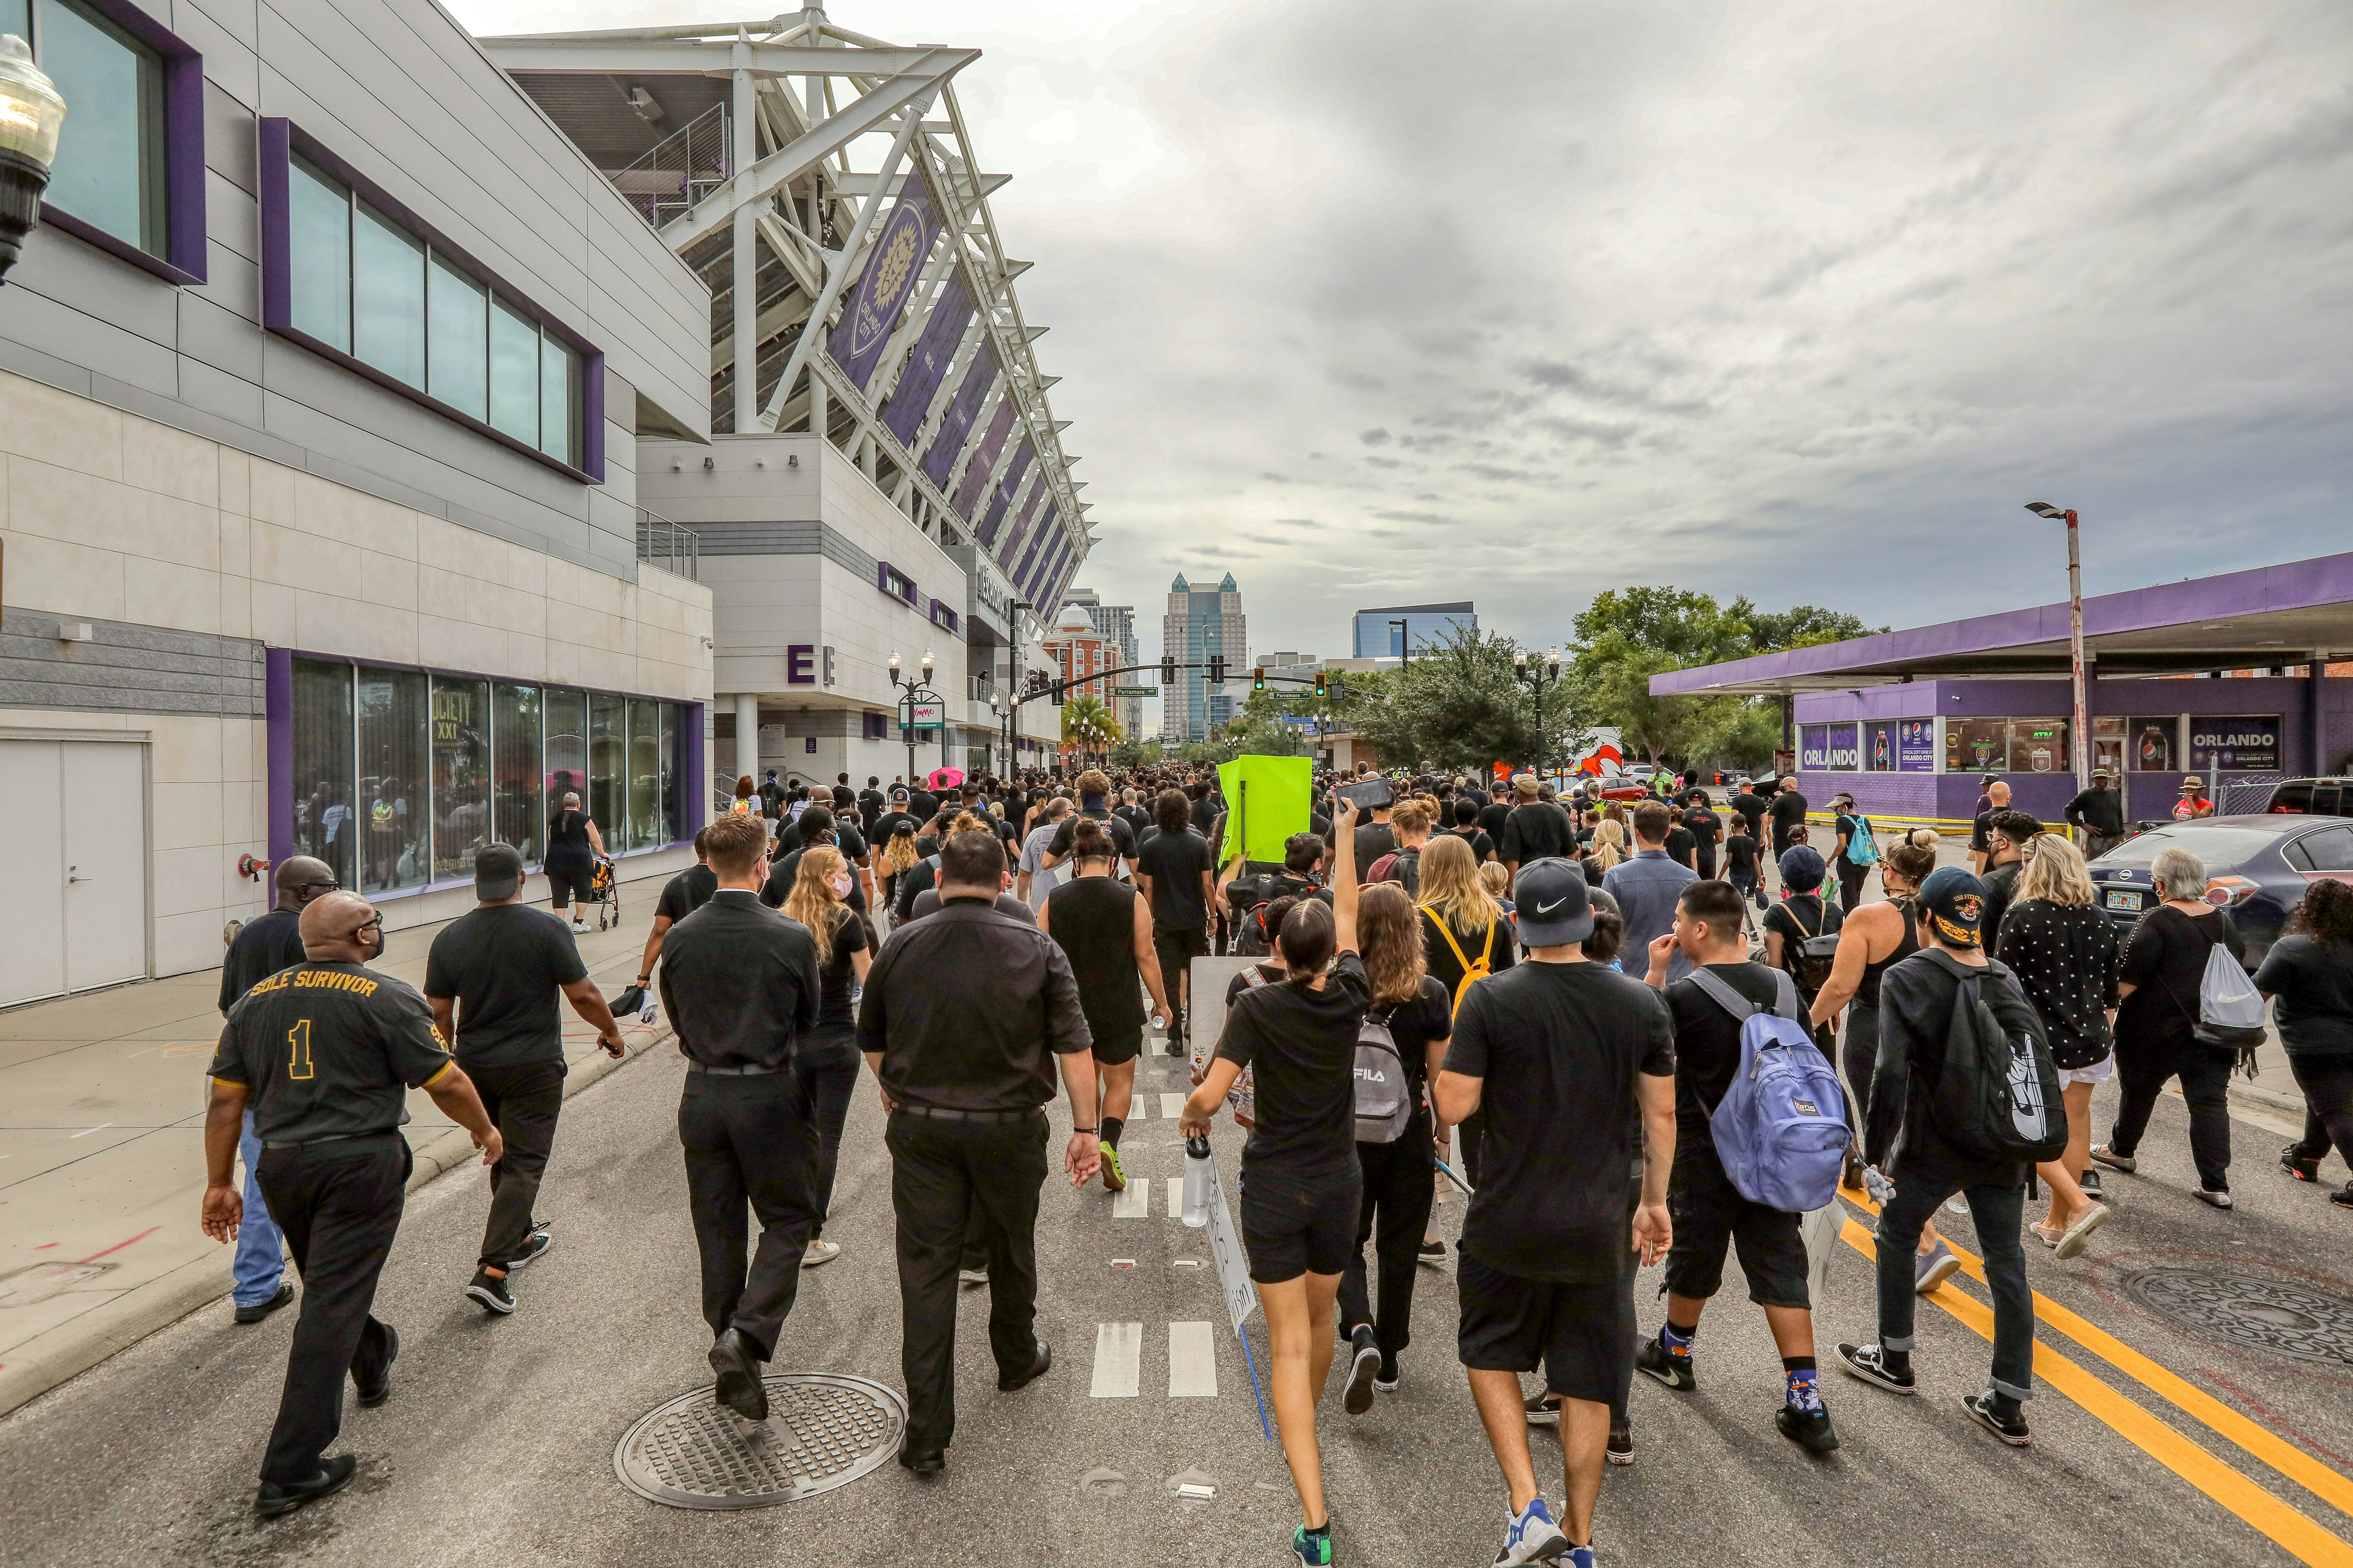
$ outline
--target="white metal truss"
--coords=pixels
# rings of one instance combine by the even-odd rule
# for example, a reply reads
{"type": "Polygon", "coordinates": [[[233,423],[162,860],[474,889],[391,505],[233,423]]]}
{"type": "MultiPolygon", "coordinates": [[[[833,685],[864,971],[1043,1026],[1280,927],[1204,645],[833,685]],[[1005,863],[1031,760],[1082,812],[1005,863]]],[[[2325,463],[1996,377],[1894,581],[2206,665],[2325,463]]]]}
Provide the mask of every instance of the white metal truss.
{"type": "MultiPolygon", "coordinates": [[[[726,174],[657,229],[675,252],[709,254],[713,237],[730,234],[733,319],[712,346],[712,374],[732,374],[735,391],[726,424],[738,433],[807,428],[832,437],[845,413],[849,426],[836,443],[871,478],[884,459],[898,472],[892,499],[934,538],[970,532],[950,504],[999,395],[1011,399],[1016,420],[980,492],[984,506],[1025,436],[1037,470],[1019,486],[1022,506],[1043,486],[1068,539],[1073,571],[1092,545],[1087,502],[1081,502],[1048,394],[1057,379],[1039,371],[1032,345],[1048,329],[1026,321],[1012,282],[1032,264],[1008,258],[988,198],[1009,176],[980,173],[953,78],[979,57],[978,49],[895,46],[836,26],[818,5],[752,22],[482,38],[481,47],[511,74],[596,77],[613,82],[686,76],[729,81],[733,142],[726,174]],[[912,178],[927,178],[944,236],[864,394],[820,348],[866,259],[886,205],[912,178]],[[912,453],[881,422],[879,414],[956,269],[965,275],[974,318],[923,414],[912,453]],[[984,351],[994,351],[1000,376],[939,485],[917,463],[970,364],[984,351]],[[786,365],[765,401],[758,400],[760,350],[792,336],[786,365]],[[779,263],[791,286],[764,310],[757,306],[761,251],[779,263]],[[887,134],[892,147],[877,168],[850,168],[851,144],[887,134]]],[[[1055,605],[1032,608],[1039,626],[1051,625],[1055,605]]]]}

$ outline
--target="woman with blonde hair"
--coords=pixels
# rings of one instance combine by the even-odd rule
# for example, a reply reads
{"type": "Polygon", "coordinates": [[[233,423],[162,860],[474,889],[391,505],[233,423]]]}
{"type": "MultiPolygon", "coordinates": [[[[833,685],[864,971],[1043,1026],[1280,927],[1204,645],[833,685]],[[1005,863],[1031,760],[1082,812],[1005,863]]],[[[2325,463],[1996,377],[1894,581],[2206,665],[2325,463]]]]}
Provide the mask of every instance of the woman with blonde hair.
{"type": "MultiPolygon", "coordinates": [[[[1499,903],[1482,885],[1469,845],[1449,835],[1431,841],[1421,853],[1419,916],[1427,972],[1445,989],[1451,1015],[1476,977],[1501,972],[1515,963],[1517,943],[1513,924],[1499,903]]],[[[1484,1117],[1476,1112],[1461,1125],[1460,1168],[1467,1181],[1476,1184],[1478,1142],[1484,1117]]],[[[1443,1256],[1442,1244],[1426,1237],[1422,1251],[1432,1261],[1443,1256]]]]}
{"type": "Polygon", "coordinates": [[[818,1166],[813,1175],[811,1225],[802,1266],[818,1267],[840,1255],[839,1244],[820,1238],[835,1180],[841,1133],[862,1060],[856,1044],[851,978],[863,982],[872,960],[866,923],[847,903],[854,883],[849,863],[837,847],[820,843],[801,851],[795,882],[783,905],[783,913],[808,929],[817,947],[822,994],[818,1025],[795,1047],[791,1068],[818,1134],[818,1166]]]}
{"type": "Polygon", "coordinates": [[[1583,868],[1589,886],[1598,887],[1608,871],[1628,859],[1625,848],[1625,831],[1620,821],[1605,818],[1595,829],[1591,853],[1583,858],[1583,868]]]}

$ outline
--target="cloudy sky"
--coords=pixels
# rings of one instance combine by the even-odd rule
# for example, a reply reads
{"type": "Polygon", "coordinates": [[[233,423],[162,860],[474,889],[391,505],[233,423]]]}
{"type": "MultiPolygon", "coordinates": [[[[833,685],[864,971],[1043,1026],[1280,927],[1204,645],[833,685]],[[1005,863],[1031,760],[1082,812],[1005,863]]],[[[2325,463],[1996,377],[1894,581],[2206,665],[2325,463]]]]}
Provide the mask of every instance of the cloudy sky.
{"type": "MultiPolygon", "coordinates": [[[[987,51],[957,83],[985,166],[1014,178],[992,201],[1011,254],[1038,263],[1018,285],[1083,479],[1103,541],[1079,580],[1136,606],[1147,658],[1171,574],[1240,581],[1255,648],[1345,653],[1348,614],[1360,606],[1472,598],[1487,626],[1546,644],[1599,588],[1641,581],[1830,605],[1902,626],[2062,596],[2064,548],[2021,503],[2043,499],[2083,510],[2091,593],[2353,547],[2353,5],[2321,4],[2010,3],[1945,7],[1622,0],[1490,0],[1449,7],[1389,0],[842,0],[834,21],[894,41],[974,44],[987,51]]],[[[459,0],[459,17],[482,33],[710,19],[704,4],[459,0]]]]}

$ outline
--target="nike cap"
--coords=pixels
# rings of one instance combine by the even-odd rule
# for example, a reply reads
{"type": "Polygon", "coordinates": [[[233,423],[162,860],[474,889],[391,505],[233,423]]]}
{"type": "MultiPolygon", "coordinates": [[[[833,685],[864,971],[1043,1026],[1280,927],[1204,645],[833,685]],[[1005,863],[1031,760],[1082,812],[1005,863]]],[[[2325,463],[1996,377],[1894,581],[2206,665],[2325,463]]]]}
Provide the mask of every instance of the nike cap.
{"type": "Polygon", "coordinates": [[[1546,858],[1522,866],[1513,884],[1520,940],[1529,947],[1556,946],[1584,942],[1595,930],[1591,897],[1581,867],[1558,858],[1546,858]]]}

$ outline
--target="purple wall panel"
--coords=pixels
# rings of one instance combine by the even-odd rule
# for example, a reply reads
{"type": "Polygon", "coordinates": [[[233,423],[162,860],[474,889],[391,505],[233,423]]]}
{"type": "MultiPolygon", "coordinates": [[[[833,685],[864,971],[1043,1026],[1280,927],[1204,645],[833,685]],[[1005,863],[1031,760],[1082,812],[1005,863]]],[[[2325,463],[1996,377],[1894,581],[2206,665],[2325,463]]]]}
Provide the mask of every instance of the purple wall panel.
{"type": "Polygon", "coordinates": [[[910,447],[976,312],[960,269],[954,272],[934,304],[904,372],[883,407],[881,420],[904,447],[910,447]]]}
{"type": "Polygon", "coordinates": [[[921,459],[923,470],[934,485],[944,486],[988,393],[993,389],[999,372],[993,348],[984,342],[974,357],[943,416],[939,428],[921,459]]]}

